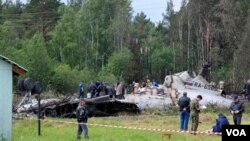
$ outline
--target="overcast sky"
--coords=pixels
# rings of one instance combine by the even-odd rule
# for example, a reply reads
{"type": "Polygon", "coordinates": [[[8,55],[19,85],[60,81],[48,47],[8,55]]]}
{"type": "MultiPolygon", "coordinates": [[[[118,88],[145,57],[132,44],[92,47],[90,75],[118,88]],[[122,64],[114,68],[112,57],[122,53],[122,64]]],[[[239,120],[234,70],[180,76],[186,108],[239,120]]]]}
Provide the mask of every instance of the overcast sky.
{"type": "MultiPolygon", "coordinates": [[[[142,12],[140,11],[144,12],[151,21],[156,23],[162,20],[162,13],[164,13],[166,9],[167,3],[168,0],[132,0],[132,5],[134,13],[133,14],[135,17],[136,13],[142,12]]],[[[174,10],[177,11],[180,9],[181,3],[182,0],[173,0],[174,6],[174,10]]],[[[26,2],[28,0],[21,0],[22,2],[26,2]]],[[[63,2],[67,2],[67,0],[60,0],[63,2]]],[[[16,0],[12,0],[14,1],[16,0]]]]}
{"type": "MultiPolygon", "coordinates": [[[[167,1],[169,0],[132,0],[132,5],[135,17],[136,13],[143,11],[151,21],[156,23],[160,21],[163,17],[162,14],[165,13],[167,5],[167,1]]],[[[179,11],[181,5],[181,1],[183,0],[173,0],[174,5],[174,9],[175,11],[179,11]]]]}

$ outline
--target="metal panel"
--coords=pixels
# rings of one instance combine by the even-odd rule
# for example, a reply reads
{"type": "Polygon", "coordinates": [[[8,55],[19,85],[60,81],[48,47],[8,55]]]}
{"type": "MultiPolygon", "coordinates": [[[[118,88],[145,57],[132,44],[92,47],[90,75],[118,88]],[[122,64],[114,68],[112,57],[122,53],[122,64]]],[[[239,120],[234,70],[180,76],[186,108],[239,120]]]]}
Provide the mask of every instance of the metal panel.
{"type": "Polygon", "coordinates": [[[12,118],[12,85],[13,81],[12,70],[12,64],[10,64],[0,59],[0,126],[0,141],[2,138],[6,139],[9,141],[11,140],[11,136],[12,118]]]}

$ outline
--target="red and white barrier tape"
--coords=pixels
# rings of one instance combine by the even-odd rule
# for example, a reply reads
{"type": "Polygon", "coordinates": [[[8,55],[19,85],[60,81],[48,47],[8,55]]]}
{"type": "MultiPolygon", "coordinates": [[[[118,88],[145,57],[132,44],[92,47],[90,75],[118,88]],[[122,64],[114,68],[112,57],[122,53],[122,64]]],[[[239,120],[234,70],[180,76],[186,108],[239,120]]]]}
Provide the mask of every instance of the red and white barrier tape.
{"type": "MultiPolygon", "coordinates": [[[[187,131],[175,130],[165,129],[149,128],[136,127],[124,126],[109,125],[101,124],[85,123],[80,123],[80,124],[84,124],[92,126],[105,127],[112,128],[129,129],[138,130],[147,131],[164,132],[179,133],[196,134],[214,135],[220,135],[223,133],[218,132],[202,131],[187,131]]],[[[42,119],[41,121],[55,122],[66,123],[74,124],[78,124],[77,122],[64,121],[54,120],[42,119]]]]}

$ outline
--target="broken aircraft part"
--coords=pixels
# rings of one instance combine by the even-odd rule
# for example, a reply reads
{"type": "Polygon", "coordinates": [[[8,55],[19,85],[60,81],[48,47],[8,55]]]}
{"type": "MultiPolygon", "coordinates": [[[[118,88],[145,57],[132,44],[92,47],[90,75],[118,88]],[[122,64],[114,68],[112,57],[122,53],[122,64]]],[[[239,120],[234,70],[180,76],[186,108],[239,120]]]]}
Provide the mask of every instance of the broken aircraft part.
{"type": "MultiPolygon", "coordinates": [[[[96,116],[94,117],[103,116],[114,116],[119,114],[120,113],[136,114],[141,113],[139,109],[135,104],[118,101],[114,101],[110,100],[109,95],[104,95],[106,96],[101,96],[96,98],[88,99],[86,99],[86,104],[88,108],[88,115],[89,117],[96,116]]],[[[64,118],[68,117],[69,118],[75,118],[75,111],[79,103],[79,99],[77,97],[73,96],[67,96],[67,97],[60,99],[59,98],[53,99],[41,100],[41,106],[42,112],[44,116],[56,117],[60,117],[64,118]]],[[[17,108],[16,112],[19,113],[25,112],[28,113],[30,112],[37,113],[38,107],[38,102],[34,98],[30,104],[25,104],[17,108]]]]}
{"type": "Polygon", "coordinates": [[[151,109],[155,109],[164,110],[168,108],[168,107],[172,105],[172,101],[171,98],[166,96],[167,95],[158,95],[154,94],[152,95],[148,93],[144,94],[140,94],[142,95],[134,94],[125,95],[125,99],[122,99],[118,101],[129,103],[133,103],[137,105],[141,110],[151,109]]]}
{"type": "MultiPolygon", "coordinates": [[[[113,100],[109,95],[105,95],[95,98],[86,99],[86,103],[89,108],[89,116],[112,116],[117,115],[122,112],[135,114],[140,112],[140,110],[149,109],[155,108],[156,109],[164,110],[177,103],[183,92],[187,92],[189,97],[194,100],[198,95],[202,95],[203,98],[201,102],[202,106],[211,104],[215,104],[220,107],[229,107],[233,99],[222,97],[221,94],[221,89],[215,87],[210,85],[205,78],[200,75],[193,77],[190,76],[187,71],[185,71],[171,75],[166,75],[164,83],[157,88],[150,88],[146,87],[144,94],[126,94],[124,99],[117,99],[113,100]]],[[[42,100],[41,103],[44,115],[46,116],[63,117],[75,117],[74,111],[78,105],[79,99],[75,96],[71,96],[73,95],[60,99],[52,99],[42,100]]],[[[25,104],[17,108],[17,112],[37,112],[37,101],[32,101],[32,104],[25,104]]]]}
{"type": "Polygon", "coordinates": [[[167,75],[165,78],[164,84],[163,85],[169,88],[177,90],[180,93],[187,92],[189,97],[192,99],[196,98],[197,95],[202,95],[203,98],[201,102],[202,105],[215,104],[216,104],[221,107],[227,107],[231,104],[232,100],[221,96],[221,90],[215,87],[210,85],[201,75],[199,75],[193,78],[189,75],[187,71],[184,71],[184,72],[173,74],[175,75],[167,75]]]}

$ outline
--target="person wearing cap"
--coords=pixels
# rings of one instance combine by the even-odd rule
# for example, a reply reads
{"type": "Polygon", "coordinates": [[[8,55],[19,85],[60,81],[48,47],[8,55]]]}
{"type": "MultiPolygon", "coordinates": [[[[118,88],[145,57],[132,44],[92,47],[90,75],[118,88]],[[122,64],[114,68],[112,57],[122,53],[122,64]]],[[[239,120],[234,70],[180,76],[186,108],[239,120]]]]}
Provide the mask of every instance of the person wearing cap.
{"type": "MultiPolygon", "coordinates": [[[[191,112],[192,126],[191,130],[195,132],[196,131],[197,131],[198,126],[199,122],[200,105],[199,103],[202,99],[202,96],[200,95],[198,95],[191,103],[191,112]]],[[[195,134],[197,133],[193,133],[195,134]]]]}
{"type": "Polygon", "coordinates": [[[235,96],[234,99],[235,100],[231,103],[230,108],[231,113],[233,116],[233,120],[235,125],[240,125],[241,123],[242,114],[243,114],[245,107],[244,108],[244,103],[239,100],[238,96],[235,96]]]}
{"type": "Polygon", "coordinates": [[[180,109],[180,130],[184,130],[184,131],[188,130],[188,125],[190,109],[190,99],[191,98],[187,97],[187,92],[183,92],[183,96],[178,100],[178,104],[180,109]]]}
{"type": "Polygon", "coordinates": [[[85,100],[82,98],[81,97],[79,104],[79,105],[76,110],[76,116],[78,124],[77,137],[78,140],[82,139],[81,138],[81,134],[84,133],[85,140],[86,139],[90,138],[89,137],[88,135],[87,120],[88,120],[87,113],[87,109],[85,104],[85,100]]]}

